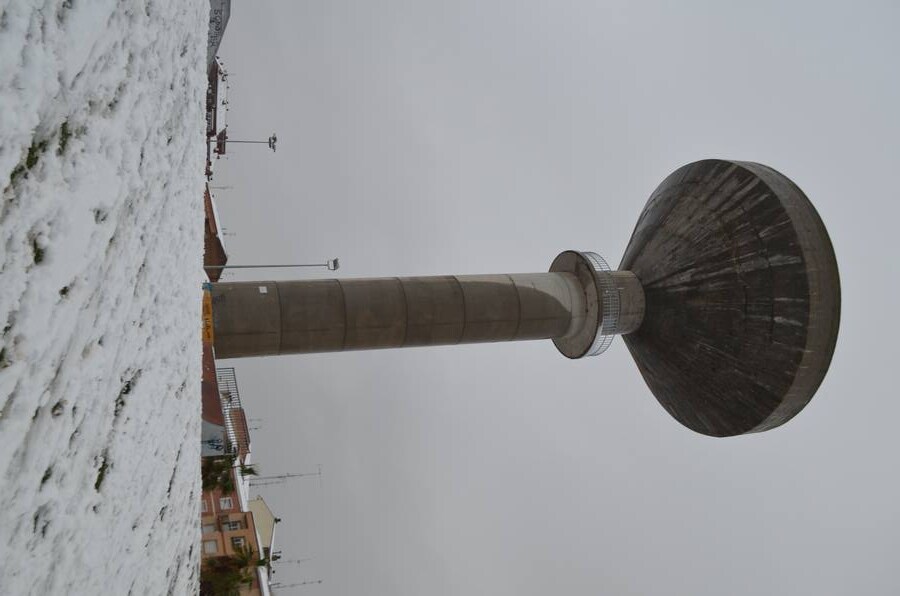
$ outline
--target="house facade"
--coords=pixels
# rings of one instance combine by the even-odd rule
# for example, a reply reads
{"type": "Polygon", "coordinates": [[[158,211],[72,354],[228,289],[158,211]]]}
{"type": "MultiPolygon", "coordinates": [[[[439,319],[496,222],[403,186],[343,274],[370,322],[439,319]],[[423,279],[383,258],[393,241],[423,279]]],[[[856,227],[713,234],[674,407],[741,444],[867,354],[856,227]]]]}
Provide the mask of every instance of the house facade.
{"type": "MultiPolygon", "coordinates": [[[[233,369],[216,369],[212,345],[204,340],[202,390],[202,408],[203,431],[201,455],[201,464],[204,486],[200,499],[201,553],[201,594],[203,594],[203,579],[226,573],[228,566],[242,560],[239,567],[244,575],[248,575],[251,581],[241,583],[241,595],[269,595],[269,564],[255,565],[257,561],[268,559],[272,544],[263,544],[250,503],[249,492],[248,468],[251,464],[251,448],[249,431],[233,369]]],[[[267,536],[271,537],[272,515],[266,506],[263,520],[267,536]]]]}

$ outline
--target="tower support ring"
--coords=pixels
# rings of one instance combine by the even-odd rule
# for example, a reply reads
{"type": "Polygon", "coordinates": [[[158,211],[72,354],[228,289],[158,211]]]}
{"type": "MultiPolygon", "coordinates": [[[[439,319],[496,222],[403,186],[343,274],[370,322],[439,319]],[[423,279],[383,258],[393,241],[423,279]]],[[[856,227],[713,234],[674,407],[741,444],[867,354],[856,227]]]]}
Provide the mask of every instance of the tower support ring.
{"type": "Polygon", "coordinates": [[[595,252],[570,251],[559,254],[551,265],[550,272],[564,272],[574,274],[582,285],[585,313],[578,319],[583,321],[581,329],[553,341],[557,348],[564,356],[574,359],[601,354],[607,350],[615,336],[635,331],[640,325],[644,312],[644,294],[640,283],[634,275],[627,271],[611,271],[604,258],[595,252]]]}

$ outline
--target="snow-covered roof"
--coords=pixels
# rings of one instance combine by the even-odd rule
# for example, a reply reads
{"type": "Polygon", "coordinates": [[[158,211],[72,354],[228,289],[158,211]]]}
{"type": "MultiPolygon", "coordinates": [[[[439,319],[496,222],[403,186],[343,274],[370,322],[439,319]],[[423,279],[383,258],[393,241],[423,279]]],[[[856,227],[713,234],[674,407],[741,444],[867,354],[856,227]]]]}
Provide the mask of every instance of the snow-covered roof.
{"type": "Polygon", "coordinates": [[[216,236],[222,247],[227,256],[227,249],[225,245],[224,236],[220,223],[221,221],[217,208],[217,204],[214,196],[210,192],[210,202],[212,214],[214,221],[214,228],[216,231],[216,236]]]}

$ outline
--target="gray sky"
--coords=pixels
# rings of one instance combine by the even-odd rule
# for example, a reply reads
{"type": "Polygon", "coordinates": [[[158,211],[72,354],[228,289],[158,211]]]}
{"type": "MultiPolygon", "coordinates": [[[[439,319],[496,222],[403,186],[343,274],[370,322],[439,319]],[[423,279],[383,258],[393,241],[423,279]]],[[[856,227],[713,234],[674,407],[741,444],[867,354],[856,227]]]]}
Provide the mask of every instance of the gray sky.
{"type": "MultiPolygon", "coordinates": [[[[900,482],[896,479],[900,404],[892,381],[897,329],[896,173],[900,164],[900,80],[897,75],[899,5],[895,2],[630,3],[506,1],[236,2],[220,53],[231,73],[231,138],[279,136],[278,152],[237,144],[218,166],[214,184],[235,186],[217,194],[233,264],[342,258],[342,277],[544,271],[562,249],[596,250],[618,264],[643,203],[665,176],[684,163],[711,156],[765,162],[791,177],[813,201],[829,229],[840,267],[843,293],[841,332],[831,370],[808,408],[782,429],[720,441],[695,434],[671,419],[652,397],[620,339],[601,357],[569,362],[548,341],[233,361],[250,416],[262,419],[252,443],[263,473],[325,469],[323,488],[304,480],[262,493],[283,521],[278,538],[286,558],[317,557],[302,565],[282,565],[275,578],[283,582],[324,579],[325,585],[282,594],[474,595],[613,594],[619,595],[900,594],[900,482]]],[[[324,274],[264,272],[268,280],[324,274]]]]}

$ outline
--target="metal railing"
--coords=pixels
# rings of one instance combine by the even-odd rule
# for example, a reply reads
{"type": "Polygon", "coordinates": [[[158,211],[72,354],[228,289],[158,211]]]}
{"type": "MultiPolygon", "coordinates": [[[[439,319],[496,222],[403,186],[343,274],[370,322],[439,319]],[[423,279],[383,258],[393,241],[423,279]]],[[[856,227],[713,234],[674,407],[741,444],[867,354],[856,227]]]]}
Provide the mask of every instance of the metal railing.
{"type": "Polygon", "coordinates": [[[217,368],[216,373],[225,428],[230,453],[238,454],[249,447],[249,431],[244,423],[236,423],[235,418],[239,417],[241,422],[245,420],[235,373],[233,366],[228,368],[217,368]]]}
{"type": "Polygon", "coordinates": [[[617,333],[620,313],[620,305],[619,294],[611,274],[611,270],[606,261],[599,254],[592,252],[582,252],[581,254],[590,262],[596,272],[595,277],[598,281],[601,293],[601,324],[588,352],[588,356],[595,356],[604,352],[608,349],[617,333]]]}

